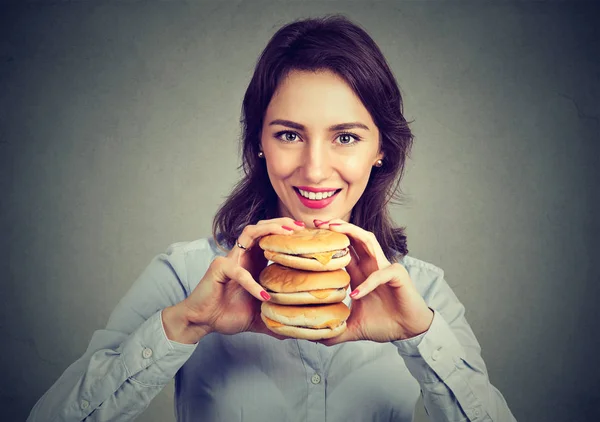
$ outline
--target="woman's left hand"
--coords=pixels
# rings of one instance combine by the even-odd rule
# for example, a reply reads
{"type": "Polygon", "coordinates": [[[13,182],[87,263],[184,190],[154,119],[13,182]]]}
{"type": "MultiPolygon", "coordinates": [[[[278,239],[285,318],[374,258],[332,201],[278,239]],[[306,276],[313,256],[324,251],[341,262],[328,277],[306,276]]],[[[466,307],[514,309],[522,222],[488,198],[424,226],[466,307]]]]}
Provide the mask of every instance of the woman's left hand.
{"type": "Polygon", "coordinates": [[[350,238],[352,259],[346,269],[351,279],[351,297],[353,301],[346,331],[336,338],[320,341],[328,346],[348,341],[367,340],[378,342],[387,342],[414,337],[428,330],[433,318],[433,313],[415,287],[405,267],[398,263],[390,263],[386,257],[374,234],[342,220],[332,220],[319,225],[318,228],[327,229],[345,234],[350,238]]]}

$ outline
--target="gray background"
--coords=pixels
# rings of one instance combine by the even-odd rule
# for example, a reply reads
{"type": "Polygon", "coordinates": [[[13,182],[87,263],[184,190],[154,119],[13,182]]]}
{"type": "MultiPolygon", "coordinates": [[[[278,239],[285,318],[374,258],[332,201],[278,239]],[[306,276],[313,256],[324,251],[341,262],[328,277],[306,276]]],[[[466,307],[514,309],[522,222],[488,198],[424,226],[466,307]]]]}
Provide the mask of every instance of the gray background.
{"type": "MultiPolygon", "coordinates": [[[[481,344],[492,382],[501,390],[519,421],[558,421],[599,420],[599,332],[596,308],[598,293],[598,191],[600,84],[598,9],[593,3],[559,2],[269,2],[138,3],[124,2],[41,2],[2,6],[0,27],[1,285],[0,325],[1,351],[0,407],[3,420],[24,420],[36,400],[84,350],[94,330],[103,326],[118,301],[149,261],[173,242],[208,236],[214,211],[237,179],[240,105],[257,56],[277,27],[295,18],[340,11],[364,26],[380,45],[400,83],[416,139],[404,186],[409,201],[392,212],[397,223],[407,226],[411,254],[444,268],[448,281],[467,308],[467,316],[481,344]]],[[[141,421],[173,421],[172,384],[151,405],[141,421]]]]}

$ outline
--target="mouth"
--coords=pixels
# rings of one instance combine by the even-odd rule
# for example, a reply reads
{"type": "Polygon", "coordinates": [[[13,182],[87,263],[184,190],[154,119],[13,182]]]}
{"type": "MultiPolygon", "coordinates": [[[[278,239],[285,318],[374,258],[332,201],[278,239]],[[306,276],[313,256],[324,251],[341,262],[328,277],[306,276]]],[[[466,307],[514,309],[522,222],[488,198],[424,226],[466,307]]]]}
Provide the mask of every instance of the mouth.
{"type": "Polygon", "coordinates": [[[293,188],[299,199],[302,204],[309,208],[318,209],[324,208],[333,202],[342,189],[328,188],[320,188],[296,187],[294,186],[293,188]]]}

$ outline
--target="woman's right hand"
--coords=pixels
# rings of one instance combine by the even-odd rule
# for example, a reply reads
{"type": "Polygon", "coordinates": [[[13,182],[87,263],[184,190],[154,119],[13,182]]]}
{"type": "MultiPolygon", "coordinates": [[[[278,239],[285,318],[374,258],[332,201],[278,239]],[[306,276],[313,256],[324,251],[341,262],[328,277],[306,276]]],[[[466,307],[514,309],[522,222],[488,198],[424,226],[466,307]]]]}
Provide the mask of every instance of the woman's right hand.
{"type": "Polygon", "coordinates": [[[269,298],[268,294],[256,281],[260,273],[267,263],[262,251],[258,245],[258,241],[261,237],[272,234],[290,235],[295,231],[304,229],[304,224],[286,217],[261,221],[254,225],[249,225],[244,228],[237,241],[247,249],[234,245],[226,256],[215,258],[202,279],[188,297],[178,304],[163,310],[163,324],[168,338],[174,341],[191,344],[196,343],[202,337],[211,332],[218,332],[224,334],[234,334],[247,331],[269,334],[277,338],[284,338],[273,333],[266,328],[260,317],[260,304],[269,298]]]}

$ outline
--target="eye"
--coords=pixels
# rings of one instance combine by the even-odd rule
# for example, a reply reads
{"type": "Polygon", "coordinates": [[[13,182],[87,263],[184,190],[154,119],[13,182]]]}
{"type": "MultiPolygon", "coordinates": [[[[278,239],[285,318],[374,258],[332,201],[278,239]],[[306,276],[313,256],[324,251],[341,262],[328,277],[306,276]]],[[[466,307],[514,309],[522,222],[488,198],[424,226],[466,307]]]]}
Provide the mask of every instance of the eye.
{"type": "Polygon", "coordinates": [[[283,142],[291,143],[296,142],[300,140],[299,136],[296,132],[288,131],[282,131],[275,134],[275,138],[283,142]]]}
{"type": "Polygon", "coordinates": [[[343,133],[339,135],[338,136],[338,140],[339,144],[346,145],[351,145],[361,140],[362,139],[358,136],[354,134],[348,133],[343,133]]]}

